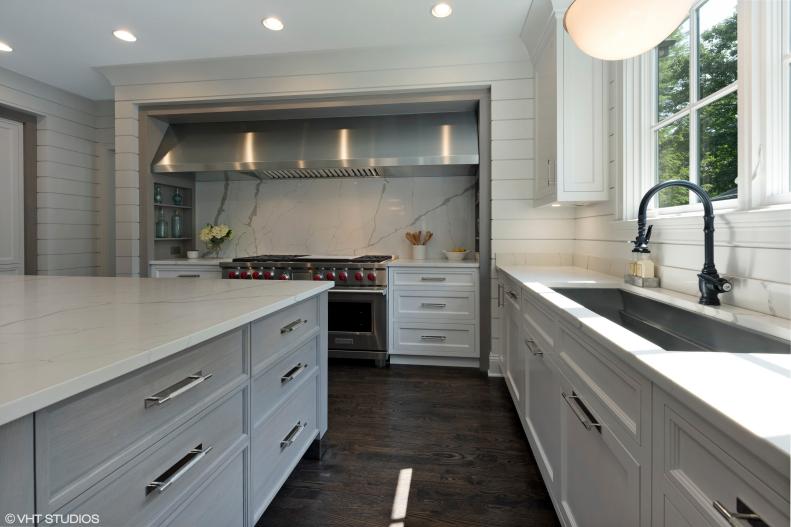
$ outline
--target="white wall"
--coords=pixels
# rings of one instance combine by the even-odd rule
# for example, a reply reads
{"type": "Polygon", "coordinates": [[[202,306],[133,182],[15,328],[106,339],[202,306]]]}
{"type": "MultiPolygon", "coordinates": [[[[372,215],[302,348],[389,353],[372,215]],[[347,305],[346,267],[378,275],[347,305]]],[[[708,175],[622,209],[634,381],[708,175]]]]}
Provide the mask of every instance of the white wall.
{"type": "Polygon", "coordinates": [[[112,105],[97,103],[0,68],[0,105],[38,116],[37,161],[38,209],[38,273],[43,274],[70,275],[91,275],[103,273],[98,212],[100,207],[98,141],[110,146],[114,140],[111,131],[112,105]]]}
{"type": "Polygon", "coordinates": [[[572,254],[573,250],[573,223],[569,212],[550,209],[534,210],[532,200],[534,116],[533,69],[522,42],[517,37],[497,42],[472,42],[466,46],[449,46],[385,48],[202,61],[183,63],[109,67],[102,69],[116,89],[117,196],[118,274],[139,274],[139,221],[135,212],[125,210],[126,205],[138,205],[138,145],[129,134],[137,133],[137,105],[181,101],[215,101],[323,94],[387,92],[455,87],[462,88],[491,87],[492,104],[492,253],[572,254]]]}
{"type": "MultiPolygon", "coordinates": [[[[720,273],[731,278],[735,287],[731,293],[720,295],[721,302],[785,318],[791,317],[791,236],[788,230],[790,211],[737,212],[715,215],[715,262],[720,273]]],[[[621,176],[618,146],[621,140],[618,108],[620,104],[616,66],[612,63],[609,67],[610,87],[608,98],[610,181],[610,198],[608,202],[578,208],[575,228],[574,263],[579,266],[618,276],[624,273],[627,261],[631,258],[631,245],[627,242],[636,236],[636,222],[619,222],[616,214],[618,197],[617,190],[621,176]]],[[[648,221],[655,224],[651,244],[652,256],[657,264],[662,287],[698,296],[698,274],[703,264],[703,224],[701,213],[682,219],[648,221]]]]}

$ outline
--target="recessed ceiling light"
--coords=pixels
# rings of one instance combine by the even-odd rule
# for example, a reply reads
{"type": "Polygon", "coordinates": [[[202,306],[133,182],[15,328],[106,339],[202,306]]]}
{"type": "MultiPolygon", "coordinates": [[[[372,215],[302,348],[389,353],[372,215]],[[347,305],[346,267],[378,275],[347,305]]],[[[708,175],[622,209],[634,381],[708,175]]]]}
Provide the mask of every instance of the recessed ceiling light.
{"type": "Polygon", "coordinates": [[[0,41],[0,51],[5,52],[9,52],[13,51],[13,48],[4,42],[0,41]]]}
{"type": "Polygon", "coordinates": [[[128,42],[134,42],[137,40],[136,36],[127,30],[119,29],[114,31],[113,30],[113,35],[117,38],[123,41],[128,42]]]}
{"type": "Polygon", "coordinates": [[[550,205],[553,207],[561,207],[561,204],[557,203],[554,203],[550,205]]]}
{"type": "Polygon", "coordinates": [[[442,2],[437,4],[432,7],[431,12],[434,17],[440,18],[444,18],[450,16],[452,12],[452,7],[448,3],[442,2]]]}
{"type": "Polygon", "coordinates": [[[274,31],[279,31],[284,28],[284,24],[279,18],[275,17],[269,17],[262,21],[263,25],[268,29],[274,31]]]}

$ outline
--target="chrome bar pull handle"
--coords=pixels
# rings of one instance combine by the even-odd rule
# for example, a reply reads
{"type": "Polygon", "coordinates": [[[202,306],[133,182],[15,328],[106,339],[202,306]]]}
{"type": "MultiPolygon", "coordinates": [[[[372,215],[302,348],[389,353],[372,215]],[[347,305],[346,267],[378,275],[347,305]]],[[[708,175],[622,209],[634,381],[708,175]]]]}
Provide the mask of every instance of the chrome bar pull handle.
{"type": "Polygon", "coordinates": [[[308,367],[308,363],[299,363],[292,368],[281,377],[281,384],[286,384],[292,381],[302,373],[308,367]]]}
{"type": "Polygon", "coordinates": [[[285,326],[281,327],[280,334],[283,335],[291,332],[295,329],[300,325],[308,321],[300,318],[290,323],[285,326]]]}
{"type": "Polygon", "coordinates": [[[749,513],[731,512],[718,500],[714,500],[712,504],[714,509],[731,525],[735,527],[739,527],[744,524],[740,520],[745,520],[753,522],[760,522],[765,523],[760,515],[751,512],[749,513]]]}
{"type": "Polygon", "coordinates": [[[189,376],[175,384],[151,396],[144,399],[144,404],[145,408],[149,408],[153,406],[159,406],[175,398],[196,387],[213,376],[211,373],[203,375],[201,370],[189,376]]]}
{"type": "Polygon", "coordinates": [[[425,303],[421,303],[421,307],[428,308],[445,308],[447,304],[443,303],[427,303],[423,302],[425,303]]]}
{"type": "Polygon", "coordinates": [[[430,277],[422,276],[420,281],[429,282],[442,282],[446,281],[446,277],[430,277]]]}
{"type": "Polygon", "coordinates": [[[201,275],[199,274],[180,274],[176,276],[180,278],[200,278],[201,275]]]}
{"type": "Polygon", "coordinates": [[[529,351],[535,356],[543,356],[544,352],[539,348],[535,345],[535,341],[531,339],[525,339],[525,344],[529,351]]]}
{"type": "Polygon", "coordinates": [[[438,335],[423,335],[419,338],[424,341],[439,341],[444,342],[447,338],[446,336],[438,335]]]}
{"type": "Polygon", "coordinates": [[[297,423],[285,437],[281,440],[280,444],[281,450],[290,446],[295,442],[297,438],[307,426],[307,422],[298,421],[297,423]]]}
{"type": "Polygon", "coordinates": [[[600,434],[602,426],[599,422],[594,421],[588,418],[586,411],[587,409],[579,396],[573,393],[570,395],[562,391],[562,396],[573,412],[578,419],[587,430],[591,430],[596,429],[600,434]]]}
{"type": "Polygon", "coordinates": [[[210,446],[204,449],[199,445],[198,447],[189,451],[186,456],[177,462],[177,465],[189,457],[190,459],[174,472],[161,481],[156,480],[146,484],[146,495],[156,490],[161,493],[168,489],[174,483],[183,476],[206,456],[213,448],[210,446]]]}

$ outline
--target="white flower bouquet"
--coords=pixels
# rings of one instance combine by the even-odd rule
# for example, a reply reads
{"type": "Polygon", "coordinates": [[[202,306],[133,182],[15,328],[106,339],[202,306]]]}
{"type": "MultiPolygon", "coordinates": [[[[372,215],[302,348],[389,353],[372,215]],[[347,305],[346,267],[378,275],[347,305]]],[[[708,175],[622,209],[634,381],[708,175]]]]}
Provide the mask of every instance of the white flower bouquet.
{"type": "Polygon", "coordinates": [[[206,244],[209,253],[218,254],[224,242],[232,237],[232,230],[227,224],[220,224],[216,225],[208,224],[202,228],[199,234],[199,239],[206,244]]]}

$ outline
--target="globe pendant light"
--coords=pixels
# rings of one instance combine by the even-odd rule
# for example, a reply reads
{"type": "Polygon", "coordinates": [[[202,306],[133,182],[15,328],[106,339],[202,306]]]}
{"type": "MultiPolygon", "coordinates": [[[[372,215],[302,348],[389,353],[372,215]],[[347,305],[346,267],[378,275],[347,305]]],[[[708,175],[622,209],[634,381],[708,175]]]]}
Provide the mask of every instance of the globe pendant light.
{"type": "Polygon", "coordinates": [[[574,0],[564,15],[564,27],[578,48],[588,55],[605,60],[621,60],[639,55],[655,47],[677,28],[688,15],[694,0],[574,0]]]}

